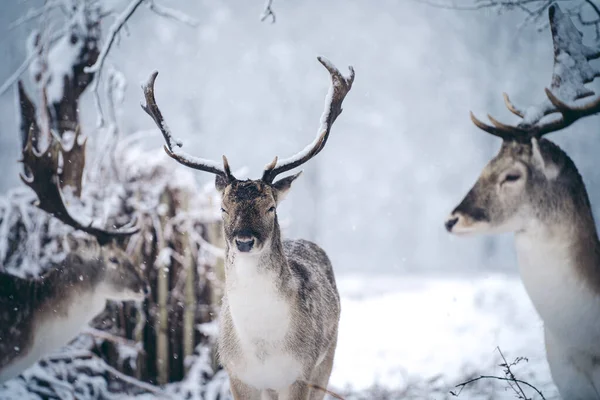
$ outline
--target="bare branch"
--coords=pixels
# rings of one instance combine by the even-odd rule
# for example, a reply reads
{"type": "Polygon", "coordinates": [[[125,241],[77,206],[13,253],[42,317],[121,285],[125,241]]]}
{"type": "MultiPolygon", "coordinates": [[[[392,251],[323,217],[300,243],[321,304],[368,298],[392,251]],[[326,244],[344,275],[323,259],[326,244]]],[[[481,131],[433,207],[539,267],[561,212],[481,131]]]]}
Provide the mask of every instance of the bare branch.
{"type": "Polygon", "coordinates": [[[266,0],[265,6],[263,12],[261,13],[260,20],[264,22],[267,18],[271,17],[271,23],[275,23],[276,21],[276,16],[272,8],[272,6],[273,0],[266,0]]]}
{"type": "Polygon", "coordinates": [[[478,377],[470,379],[455,386],[456,388],[460,388],[458,392],[450,391],[453,396],[459,396],[463,390],[465,388],[469,385],[480,380],[498,380],[507,382],[509,386],[516,394],[517,398],[525,400],[531,400],[526,394],[521,385],[528,387],[536,392],[542,400],[546,400],[541,391],[531,384],[523,380],[517,379],[511,368],[522,361],[529,361],[523,357],[519,357],[509,364],[504,355],[499,347],[495,347],[504,362],[500,366],[504,368],[504,377],[493,376],[489,375],[481,375],[478,377]]]}

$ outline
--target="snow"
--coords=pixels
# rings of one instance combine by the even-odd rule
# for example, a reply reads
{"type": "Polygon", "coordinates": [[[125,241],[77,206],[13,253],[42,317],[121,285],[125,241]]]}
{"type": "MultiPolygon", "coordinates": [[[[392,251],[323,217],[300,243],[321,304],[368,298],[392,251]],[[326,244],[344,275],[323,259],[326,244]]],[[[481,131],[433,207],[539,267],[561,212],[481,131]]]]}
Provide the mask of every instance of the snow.
{"type": "MultiPolygon", "coordinates": [[[[537,316],[519,280],[513,277],[495,276],[464,279],[459,278],[387,277],[366,278],[362,275],[338,279],[342,302],[342,311],[336,359],[330,382],[330,388],[360,391],[376,385],[401,391],[416,381],[438,380],[437,385],[447,392],[471,375],[494,374],[502,376],[501,369],[496,366],[499,362],[499,355],[495,349],[499,347],[509,361],[519,357],[527,357],[529,362],[521,366],[517,375],[549,394],[554,390],[545,359],[541,321],[537,316]]],[[[500,384],[497,395],[500,399],[503,392],[500,384]]],[[[470,398],[466,388],[464,398],[470,398]]],[[[507,393],[509,399],[513,394],[507,393]]]]}
{"type": "MultiPolygon", "coordinates": [[[[378,276],[355,275],[338,277],[338,285],[342,300],[342,310],[338,345],[329,389],[341,394],[348,400],[370,399],[425,398],[432,399],[453,398],[449,393],[458,384],[474,376],[485,375],[503,376],[497,346],[510,362],[518,357],[526,357],[529,361],[520,363],[514,370],[516,376],[540,389],[548,400],[558,398],[550,377],[544,354],[542,326],[518,277],[499,275],[467,277],[378,276]]],[[[163,390],[175,399],[189,394],[191,399],[226,400],[228,381],[224,371],[213,372],[210,348],[200,346],[191,360],[190,372],[184,382],[168,384],[163,390]]],[[[32,376],[42,373],[52,379],[71,376],[73,367],[84,370],[86,364],[96,376],[105,366],[98,358],[89,360],[77,359],[61,362],[42,369],[38,365],[26,373],[28,385],[33,385],[32,376]],[[94,362],[92,369],[87,363],[94,362]]],[[[514,395],[503,382],[483,381],[478,385],[465,388],[458,398],[473,399],[513,399],[514,395]]],[[[8,392],[25,400],[38,398],[23,392],[24,380],[15,379],[0,387],[0,400],[8,392]]],[[[204,333],[215,335],[215,323],[199,327],[204,333]]],[[[106,383],[95,382],[99,392],[106,393],[106,383]]],[[[72,347],[81,348],[87,339],[75,343],[72,347]]],[[[64,354],[74,353],[74,348],[63,349],[64,354]]],[[[92,377],[79,376],[83,382],[91,381],[92,377]]]]}
{"type": "Polygon", "coordinates": [[[77,60],[80,55],[81,49],[85,42],[83,36],[79,35],[77,30],[74,26],[68,35],[64,35],[52,46],[48,52],[48,60],[47,65],[51,66],[52,69],[49,74],[49,80],[46,88],[49,103],[56,103],[60,102],[63,96],[64,76],[71,77],[73,70],[73,65],[77,65],[77,60]],[[72,36],[78,39],[74,45],[71,41],[72,36]]]}

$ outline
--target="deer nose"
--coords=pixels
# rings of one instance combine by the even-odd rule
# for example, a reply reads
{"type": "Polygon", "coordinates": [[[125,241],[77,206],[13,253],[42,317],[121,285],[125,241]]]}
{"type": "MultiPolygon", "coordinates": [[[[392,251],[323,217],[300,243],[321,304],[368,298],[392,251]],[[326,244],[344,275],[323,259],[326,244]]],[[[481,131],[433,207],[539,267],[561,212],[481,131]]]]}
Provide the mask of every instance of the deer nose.
{"type": "Polygon", "coordinates": [[[254,238],[241,238],[239,239],[235,239],[235,242],[237,247],[240,252],[249,252],[252,248],[255,242],[254,238]]]}
{"type": "Polygon", "coordinates": [[[459,219],[458,217],[452,216],[448,218],[445,223],[445,226],[448,232],[451,232],[453,227],[455,226],[459,219]]]}

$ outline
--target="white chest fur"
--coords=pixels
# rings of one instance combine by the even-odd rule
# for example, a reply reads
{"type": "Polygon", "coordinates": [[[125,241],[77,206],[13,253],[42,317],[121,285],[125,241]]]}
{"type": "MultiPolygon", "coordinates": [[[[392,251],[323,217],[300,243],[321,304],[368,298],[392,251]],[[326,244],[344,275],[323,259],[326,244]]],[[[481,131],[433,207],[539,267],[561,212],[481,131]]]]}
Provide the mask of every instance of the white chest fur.
{"type": "Polygon", "coordinates": [[[281,389],[293,383],[301,375],[301,365],[285,347],[285,340],[291,325],[291,314],[290,305],[278,290],[274,274],[259,267],[259,260],[257,256],[237,256],[235,264],[230,267],[227,278],[226,296],[237,339],[238,337],[242,358],[228,367],[240,380],[259,389],[281,389]]]}
{"type": "Polygon", "coordinates": [[[591,290],[585,283],[576,265],[568,240],[562,240],[525,234],[516,234],[516,245],[520,272],[525,287],[536,309],[540,315],[547,329],[557,336],[577,347],[584,348],[600,353],[600,296],[591,290]]]}
{"type": "Polygon", "coordinates": [[[62,310],[46,310],[49,315],[36,315],[35,330],[32,345],[29,349],[23,349],[23,356],[15,360],[0,372],[0,382],[15,377],[45,356],[59,349],[73,339],[88,325],[91,320],[103,310],[106,304],[106,297],[91,293],[74,298],[66,313],[62,310]]]}

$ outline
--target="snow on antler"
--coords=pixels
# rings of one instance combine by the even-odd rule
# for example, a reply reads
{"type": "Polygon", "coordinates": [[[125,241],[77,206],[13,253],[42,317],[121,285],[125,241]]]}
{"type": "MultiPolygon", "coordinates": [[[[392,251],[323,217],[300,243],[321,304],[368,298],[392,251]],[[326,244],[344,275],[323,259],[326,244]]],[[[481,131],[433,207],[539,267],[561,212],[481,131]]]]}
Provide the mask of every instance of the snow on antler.
{"type": "Polygon", "coordinates": [[[330,61],[323,57],[318,57],[318,61],[327,69],[331,77],[331,84],[325,100],[325,105],[323,113],[320,120],[320,125],[314,140],[302,150],[294,155],[288,158],[280,160],[276,159],[265,167],[262,179],[267,182],[272,182],[277,175],[295,168],[303,164],[318,154],[324,148],[330,133],[331,128],[333,124],[342,111],[342,104],[348,92],[351,90],[355,75],[353,67],[349,67],[350,75],[346,78],[330,61]]]}
{"type": "Polygon", "coordinates": [[[539,136],[565,128],[580,118],[600,112],[600,95],[591,101],[576,101],[596,94],[585,86],[596,78],[600,76],[600,70],[591,65],[589,61],[600,57],[600,48],[594,48],[584,45],[582,41],[583,37],[568,16],[563,13],[557,5],[549,7],[549,16],[554,45],[554,67],[550,88],[546,90],[547,98],[541,102],[525,109],[519,108],[512,104],[508,96],[504,94],[506,106],[513,113],[522,118],[521,122],[516,126],[505,125],[488,116],[494,126],[490,126],[480,121],[471,114],[472,120],[478,127],[487,132],[506,139],[525,139],[535,136],[539,136]],[[544,117],[555,113],[561,113],[560,117],[544,122],[540,122],[544,117]]]}

